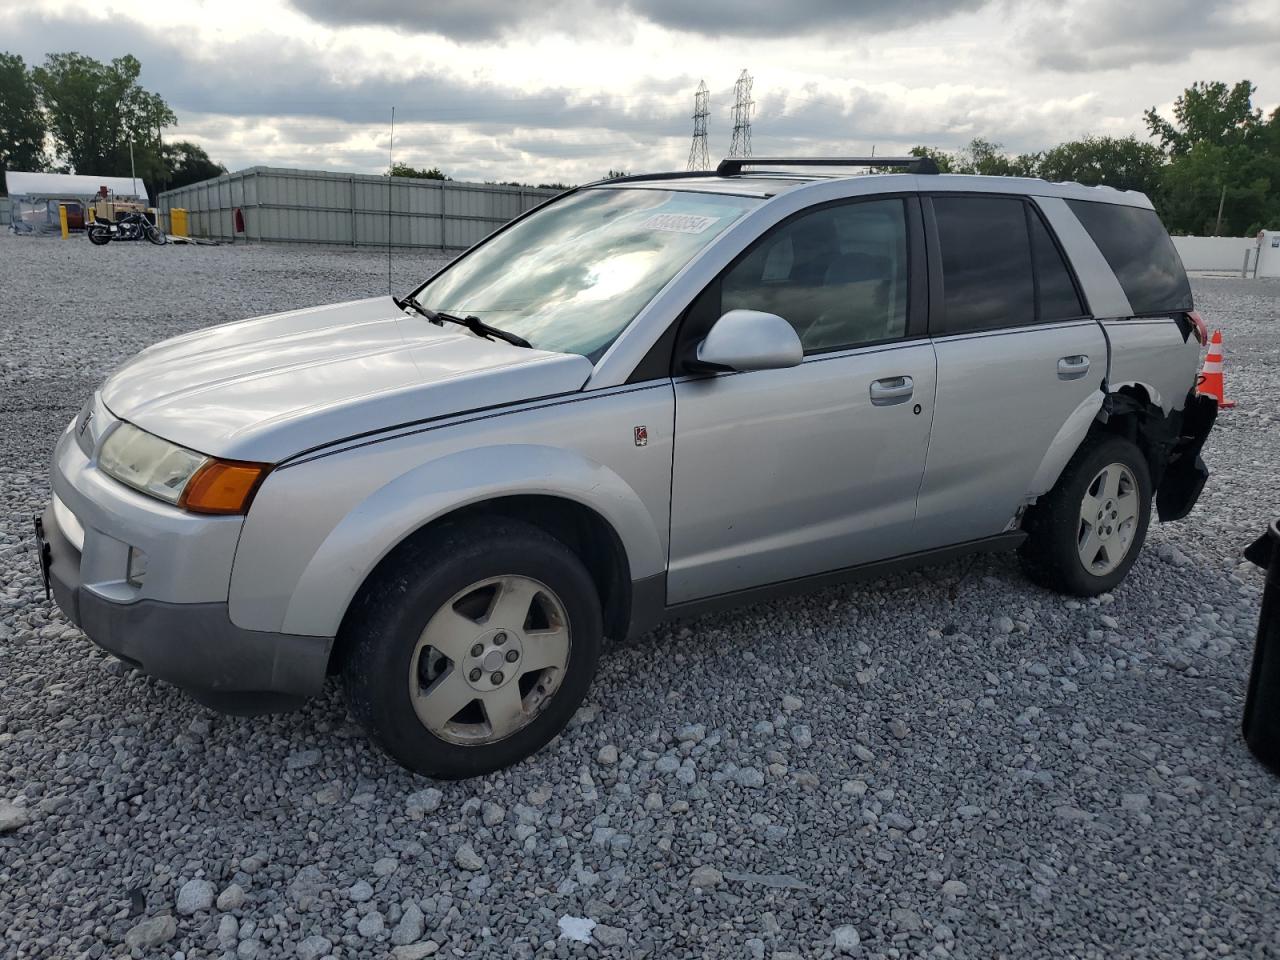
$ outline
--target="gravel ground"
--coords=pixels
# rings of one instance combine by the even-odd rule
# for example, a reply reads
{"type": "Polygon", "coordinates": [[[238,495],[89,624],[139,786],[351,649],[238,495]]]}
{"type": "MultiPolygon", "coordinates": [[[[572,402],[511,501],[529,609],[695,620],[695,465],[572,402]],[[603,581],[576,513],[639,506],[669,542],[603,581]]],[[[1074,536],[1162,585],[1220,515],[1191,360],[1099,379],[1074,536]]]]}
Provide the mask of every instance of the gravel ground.
{"type": "MultiPolygon", "coordinates": [[[[154,340],[221,320],[385,291],[386,260],[375,252],[279,247],[162,248],[16,239],[0,236],[3,405],[0,433],[0,954],[15,957],[542,957],[1277,956],[1280,927],[1280,782],[1251,760],[1237,732],[1262,583],[1239,553],[1280,509],[1280,283],[1196,278],[1199,309],[1226,334],[1228,388],[1242,406],[1222,417],[1205,453],[1215,477],[1189,520],[1153,529],[1142,557],[1116,594],[1082,604],[1029,586],[1011,556],[984,558],[667,627],[611,651],[574,726],[530,762],[484,779],[436,787],[402,771],[368,746],[333,689],[297,714],[255,719],[223,718],[102,654],[45,601],[35,574],[28,519],[45,503],[52,440],[112,365],[154,340]]],[[[400,255],[395,265],[398,291],[435,266],[427,257],[400,255]]]]}

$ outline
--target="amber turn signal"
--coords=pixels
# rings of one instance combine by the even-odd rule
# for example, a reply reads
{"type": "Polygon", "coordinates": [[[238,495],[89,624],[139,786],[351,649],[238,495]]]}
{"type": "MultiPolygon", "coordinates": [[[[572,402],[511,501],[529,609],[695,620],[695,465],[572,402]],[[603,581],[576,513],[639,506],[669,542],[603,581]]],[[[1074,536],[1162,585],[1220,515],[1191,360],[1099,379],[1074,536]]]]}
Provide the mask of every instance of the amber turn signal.
{"type": "Polygon", "coordinates": [[[196,472],[187,485],[179,502],[178,506],[192,512],[208,514],[241,514],[246,512],[254,494],[269,469],[269,465],[210,460],[196,472]]]}

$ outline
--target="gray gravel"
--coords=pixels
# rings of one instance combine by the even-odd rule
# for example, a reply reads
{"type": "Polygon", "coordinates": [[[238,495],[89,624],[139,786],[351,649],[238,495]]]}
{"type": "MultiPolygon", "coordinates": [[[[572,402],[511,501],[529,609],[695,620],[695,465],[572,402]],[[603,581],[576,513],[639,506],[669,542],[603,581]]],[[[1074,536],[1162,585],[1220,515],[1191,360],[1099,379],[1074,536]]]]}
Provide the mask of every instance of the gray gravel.
{"type": "MultiPolygon", "coordinates": [[[[1147,550],[1115,595],[1080,603],[1029,586],[1010,557],[985,558],[666,627],[606,655],[592,695],[568,732],[528,763],[481,780],[435,787],[406,774],[368,746],[333,689],[297,714],[251,720],[221,717],[103,655],[44,601],[32,559],[29,520],[48,497],[46,462],[54,437],[109,368],[151,341],[220,320],[386,291],[385,259],[375,252],[283,247],[162,248],[0,238],[3,412],[0,440],[0,955],[15,957],[542,957],[1275,956],[1280,935],[1280,782],[1251,761],[1237,730],[1262,581],[1239,552],[1280,509],[1280,283],[1195,279],[1199,308],[1226,336],[1228,388],[1242,406],[1223,417],[1206,450],[1215,478],[1189,520],[1153,530],[1147,550]],[[593,925],[589,944],[559,937],[593,925]]],[[[396,256],[397,290],[437,265],[423,255],[396,256]]]]}

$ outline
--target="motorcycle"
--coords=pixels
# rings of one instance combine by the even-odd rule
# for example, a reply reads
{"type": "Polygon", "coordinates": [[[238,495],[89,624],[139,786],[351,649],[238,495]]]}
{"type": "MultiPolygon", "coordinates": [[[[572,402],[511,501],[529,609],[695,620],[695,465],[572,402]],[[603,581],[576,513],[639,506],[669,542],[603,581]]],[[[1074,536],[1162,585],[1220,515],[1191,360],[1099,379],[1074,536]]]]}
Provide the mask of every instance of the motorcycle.
{"type": "Polygon", "coordinates": [[[165,235],[141,213],[131,212],[122,215],[114,221],[102,217],[87,226],[86,232],[90,242],[96,245],[105,245],[112,240],[135,241],[145,238],[154,244],[161,245],[167,242],[165,235]]]}

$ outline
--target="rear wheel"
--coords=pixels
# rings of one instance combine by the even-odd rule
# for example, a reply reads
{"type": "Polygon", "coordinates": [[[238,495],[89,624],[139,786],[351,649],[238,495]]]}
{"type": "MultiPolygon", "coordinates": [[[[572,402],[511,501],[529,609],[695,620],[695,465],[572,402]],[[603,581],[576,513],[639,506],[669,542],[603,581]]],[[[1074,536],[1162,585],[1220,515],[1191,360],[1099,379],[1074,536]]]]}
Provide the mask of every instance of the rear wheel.
{"type": "Polygon", "coordinates": [[[1054,488],[1029,511],[1023,526],[1030,536],[1019,551],[1028,575],[1039,584],[1059,591],[1089,597],[1110,590],[1123,579],[1134,562],[1144,540],[1149,521],[1152,493],[1147,465],[1141,452],[1133,443],[1112,435],[1088,439],[1071,459],[1054,488]]]}
{"type": "Polygon", "coordinates": [[[455,779],[484,774],[516,762],[544,746],[564,727],[585,696],[595,672],[602,636],[600,603],[590,574],[569,547],[535,527],[514,521],[486,520],[443,528],[392,558],[392,568],[362,594],[344,626],[344,683],[351,711],[378,745],[405,767],[427,776],[455,779]]]}
{"type": "Polygon", "coordinates": [[[109,229],[105,227],[96,225],[89,225],[86,231],[88,238],[93,245],[105,245],[109,243],[111,239],[111,234],[109,229]]]}

